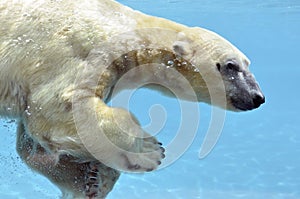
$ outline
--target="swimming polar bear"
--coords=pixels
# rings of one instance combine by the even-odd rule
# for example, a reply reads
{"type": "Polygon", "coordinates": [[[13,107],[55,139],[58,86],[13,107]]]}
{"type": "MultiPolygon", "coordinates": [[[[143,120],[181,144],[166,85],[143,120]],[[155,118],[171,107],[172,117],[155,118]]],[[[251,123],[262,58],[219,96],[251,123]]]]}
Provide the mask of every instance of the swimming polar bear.
{"type": "Polygon", "coordinates": [[[0,2],[0,94],[0,115],[7,118],[15,118],[18,122],[17,150],[22,159],[32,168],[46,176],[61,189],[65,198],[105,198],[120,175],[120,171],[139,172],[152,171],[158,167],[165,155],[162,145],[156,138],[143,131],[135,117],[126,110],[107,106],[106,102],[117,92],[123,89],[139,86],[140,82],[161,83],[151,87],[169,95],[174,90],[178,97],[187,100],[209,103],[233,111],[247,111],[258,107],[266,100],[248,67],[250,62],[246,56],[226,40],[215,33],[201,28],[191,28],[165,19],[149,16],[133,10],[112,0],[91,0],[87,1],[77,0],[56,1],[50,0],[6,0],[0,2]],[[115,89],[116,85],[123,77],[122,83],[115,89]]]}

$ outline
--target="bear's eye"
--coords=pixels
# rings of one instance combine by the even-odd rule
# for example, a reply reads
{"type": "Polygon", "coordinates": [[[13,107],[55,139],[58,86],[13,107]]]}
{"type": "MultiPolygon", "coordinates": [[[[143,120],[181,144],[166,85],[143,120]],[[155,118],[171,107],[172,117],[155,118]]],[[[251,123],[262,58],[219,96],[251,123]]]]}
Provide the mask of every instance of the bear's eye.
{"type": "Polygon", "coordinates": [[[230,70],[240,71],[240,69],[239,65],[235,62],[231,60],[229,61],[227,61],[226,64],[226,68],[230,70]]]}

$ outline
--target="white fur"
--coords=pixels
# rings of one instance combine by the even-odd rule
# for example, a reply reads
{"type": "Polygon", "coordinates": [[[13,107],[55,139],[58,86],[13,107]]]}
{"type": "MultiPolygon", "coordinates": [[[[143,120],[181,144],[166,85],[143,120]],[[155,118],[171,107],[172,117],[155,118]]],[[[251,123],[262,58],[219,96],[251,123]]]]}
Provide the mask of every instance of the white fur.
{"type": "MultiPolygon", "coordinates": [[[[233,56],[238,60],[244,63],[249,63],[248,59],[238,50],[227,41],[214,33],[200,28],[191,28],[160,18],[148,16],[121,5],[111,0],[68,0],[63,1],[41,0],[6,0],[0,2],[0,114],[5,117],[17,118],[25,128],[26,134],[56,157],[65,154],[70,154],[84,162],[98,160],[111,167],[119,170],[139,172],[149,171],[157,168],[163,156],[163,150],[157,140],[143,131],[136,120],[129,112],[122,109],[108,107],[105,103],[113,87],[117,82],[119,77],[114,69],[107,68],[108,64],[115,60],[119,56],[130,51],[140,49],[134,56],[130,57],[135,62],[126,66],[128,71],[140,64],[162,64],[161,66],[145,67],[141,70],[136,70],[125,79],[120,89],[135,87],[140,81],[164,82],[166,86],[178,91],[184,99],[208,102],[208,94],[205,82],[213,82],[213,87],[209,90],[214,90],[221,99],[224,88],[219,75],[215,67],[216,62],[224,63],[226,59],[233,56]],[[182,57],[180,62],[184,70],[174,73],[170,73],[165,64],[167,56],[182,57]],[[182,83],[190,81],[192,93],[182,83]],[[143,51],[143,47],[155,49],[150,52],[143,51]],[[199,70],[205,75],[205,79],[198,75],[199,70]],[[185,78],[180,79],[178,73],[185,78]],[[189,64],[184,63],[189,60],[189,64]]],[[[225,108],[227,103],[216,102],[216,104],[225,108]]]]}

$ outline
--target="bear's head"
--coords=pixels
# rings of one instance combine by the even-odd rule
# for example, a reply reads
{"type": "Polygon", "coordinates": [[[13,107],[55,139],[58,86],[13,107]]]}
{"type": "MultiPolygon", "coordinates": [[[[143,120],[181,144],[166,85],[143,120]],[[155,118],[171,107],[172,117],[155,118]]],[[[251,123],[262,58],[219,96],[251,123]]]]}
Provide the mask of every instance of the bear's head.
{"type": "Polygon", "coordinates": [[[182,72],[190,82],[196,94],[199,101],[209,103],[234,111],[243,111],[255,109],[265,102],[265,98],[259,86],[249,68],[250,61],[243,53],[225,39],[213,32],[200,28],[191,28],[184,32],[179,33],[176,40],[173,45],[173,51],[178,55],[189,61],[194,68],[189,68],[190,71],[182,72]],[[196,71],[199,75],[195,75],[194,71],[196,71]],[[222,92],[224,97],[222,97],[222,92]]]}

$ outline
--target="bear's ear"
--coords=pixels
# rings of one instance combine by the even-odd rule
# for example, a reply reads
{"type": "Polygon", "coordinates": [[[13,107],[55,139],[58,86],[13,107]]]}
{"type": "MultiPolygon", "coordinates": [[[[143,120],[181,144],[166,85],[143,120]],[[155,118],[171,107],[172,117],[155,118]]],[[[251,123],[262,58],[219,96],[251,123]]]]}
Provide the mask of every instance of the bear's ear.
{"type": "Polygon", "coordinates": [[[173,44],[173,49],[176,54],[180,56],[188,55],[191,52],[189,39],[186,37],[184,33],[180,32],[181,33],[178,33],[177,39],[173,44]]]}

